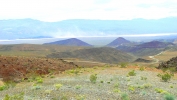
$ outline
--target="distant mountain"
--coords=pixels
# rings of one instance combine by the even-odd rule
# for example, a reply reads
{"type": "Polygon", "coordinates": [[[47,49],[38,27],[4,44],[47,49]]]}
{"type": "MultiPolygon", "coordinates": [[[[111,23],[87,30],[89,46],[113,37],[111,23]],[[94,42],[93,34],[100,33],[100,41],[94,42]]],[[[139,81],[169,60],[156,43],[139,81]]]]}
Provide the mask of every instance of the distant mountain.
{"type": "Polygon", "coordinates": [[[120,50],[132,53],[138,56],[152,55],[157,54],[164,50],[168,47],[172,46],[175,44],[168,42],[164,42],[154,41],[150,41],[152,42],[148,42],[137,45],[129,46],[118,46],[117,49],[120,50]]]}
{"type": "Polygon", "coordinates": [[[65,37],[73,35],[71,36],[104,36],[111,35],[115,36],[116,35],[137,34],[147,34],[152,33],[156,34],[167,33],[177,33],[176,26],[177,28],[177,17],[169,17],[171,18],[166,18],[155,20],[138,19],[128,20],[87,20],[79,19],[67,20],[56,22],[45,22],[37,20],[29,19],[24,19],[4,20],[0,20],[0,39],[15,39],[31,37],[45,36],[49,36],[53,37],[57,36],[58,37],[65,37]]]}
{"type": "Polygon", "coordinates": [[[102,47],[98,48],[93,48],[85,49],[77,50],[70,52],[61,52],[49,54],[47,57],[52,58],[75,58],[84,60],[93,61],[108,63],[112,63],[125,62],[129,62],[134,60],[135,59],[134,56],[131,55],[125,52],[120,51],[113,48],[105,47],[102,47]]]}
{"type": "Polygon", "coordinates": [[[131,43],[131,42],[121,37],[120,37],[116,39],[107,45],[105,46],[112,47],[116,47],[120,45],[131,43]]]}
{"type": "Polygon", "coordinates": [[[46,44],[50,44],[59,45],[72,46],[93,46],[89,44],[78,39],[74,38],[71,38],[69,39],[58,41],[53,42],[49,43],[44,43],[46,44]]]}

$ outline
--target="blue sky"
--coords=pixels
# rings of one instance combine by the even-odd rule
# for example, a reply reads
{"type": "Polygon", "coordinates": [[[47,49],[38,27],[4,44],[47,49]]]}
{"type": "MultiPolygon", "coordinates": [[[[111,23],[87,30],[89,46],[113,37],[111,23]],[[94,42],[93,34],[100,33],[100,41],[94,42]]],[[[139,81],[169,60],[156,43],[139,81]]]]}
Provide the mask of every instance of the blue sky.
{"type": "Polygon", "coordinates": [[[0,20],[7,19],[16,19],[29,18],[36,19],[49,22],[65,20],[70,19],[92,19],[111,20],[123,20],[139,18],[150,19],[157,19],[169,17],[176,17],[177,15],[177,0],[0,0],[0,20]]]}

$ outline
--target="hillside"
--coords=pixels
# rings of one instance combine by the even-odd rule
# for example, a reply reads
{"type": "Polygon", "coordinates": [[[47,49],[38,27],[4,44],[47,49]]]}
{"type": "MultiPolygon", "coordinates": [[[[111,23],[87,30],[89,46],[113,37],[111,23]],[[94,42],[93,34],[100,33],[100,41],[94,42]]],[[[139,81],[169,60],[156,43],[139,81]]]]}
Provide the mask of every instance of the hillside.
{"type": "Polygon", "coordinates": [[[47,57],[52,58],[76,58],[84,60],[93,61],[108,63],[112,63],[125,62],[129,62],[133,60],[134,58],[133,56],[124,52],[117,50],[113,48],[103,47],[99,47],[101,48],[93,48],[85,49],[77,50],[70,52],[62,52],[54,53],[47,55],[47,57]]]}
{"type": "Polygon", "coordinates": [[[160,63],[158,67],[156,68],[163,69],[168,69],[173,71],[177,71],[177,57],[174,57],[169,60],[161,63],[160,63]]]}
{"type": "Polygon", "coordinates": [[[58,45],[71,46],[91,46],[91,45],[78,39],[74,38],[69,38],[71,39],[62,40],[49,43],[44,43],[47,44],[58,45]]]}
{"type": "Polygon", "coordinates": [[[35,58],[29,57],[31,58],[23,57],[12,57],[0,56],[0,78],[3,78],[4,81],[8,81],[11,80],[16,82],[20,82],[23,78],[29,79],[27,78],[33,77],[33,75],[37,76],[40,75],[44,75],[48,74],[52,72],[54,74],[59,74],[61,72],[66,70],[67,69],[77,68],[77,65],[76,65],[72,63],[66,62],[61,59],[53,59],[39,58],[35,58]]]}
{"type": "Polygon", "coordinates": [[[1,55],[12,56],[21,56],[36,57],[44,57],[48,54],[55,52],[72,51],[80,49],[89,48],[89,47],[74,46],[70,46],[54,45],[44,45],[28,44],[17,44],[15,45],[0,45],[0,53],[1,55]]]}
{"type": "Polygon", "coordinates": [[[137,45],[129,46],[118,46],[117,49],[120,50],[124,51],[129,52],[137,56],[148,56],[157,54],[166,49],[166,48],[174,45],[173,43],[167,42],[152,41],[150,42],[148,42],[137,45]]]}
{"type": "Polygon", "coordinates": [[[116,39],[110,43],[105,46],[112,47],[116,47],[120,45],[131,43],[131,42],[121,37],[120,37],[116,39]]]}

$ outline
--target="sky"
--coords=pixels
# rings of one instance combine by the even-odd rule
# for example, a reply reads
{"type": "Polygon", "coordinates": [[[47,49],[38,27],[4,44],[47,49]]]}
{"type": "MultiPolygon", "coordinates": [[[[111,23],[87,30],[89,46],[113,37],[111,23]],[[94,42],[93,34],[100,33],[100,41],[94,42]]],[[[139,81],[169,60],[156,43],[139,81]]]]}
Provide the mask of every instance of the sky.
{"type": "Polygon", "coordinates": [[[18,19],[29,18],[50,22],[58,21],[70,19],[91,19],[110,20],[128,20],[137,18],[152,19],[157,19],[169,17],[176,17],[177,15],[177,0],[0,0],[0,20],[9,19],[18,19]]]}

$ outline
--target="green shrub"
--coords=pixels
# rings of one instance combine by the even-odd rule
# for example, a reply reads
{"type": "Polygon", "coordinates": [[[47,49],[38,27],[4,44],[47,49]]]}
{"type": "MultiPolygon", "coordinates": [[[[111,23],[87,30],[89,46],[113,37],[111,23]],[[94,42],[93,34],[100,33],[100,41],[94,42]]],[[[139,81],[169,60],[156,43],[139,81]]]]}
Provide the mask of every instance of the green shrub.
{"type": "Polygon", "coordinates": [[[56,89],[57,90],[58,90],[64,85],[60,84],[54,84],[54,86],[56,89]]]}
{"type": "Polygon", "coordinates": [[[129,96],[125,93],[122,93],[121,96],[121,100],[130,100],[129,96]]]}
{"type": "Polygon", "coordinates": [[[97,78],[97,74],[92,74],[91,76],[90,74],[90,79],[91,83],[96,83],[97,78]]]}
{"type": "Polygon", "coordinates": [[[141,75],[141,80],[147,80],[147,77],[142,77],[141,75]]]}
{"type": "Polygon", "coordinates": [[[115,84],[114,83],[114,88],[119,88],[119,83],[115,84]]]}
{"type": "Polygon", "coordinates": [[[140,67],[139,69],[140,71],[144,71],[145,68],[144,67],[140,67]]]}
{"type": "Polygon", "coordinates": [[[108,84],[112,83],[108,81],[107,84],[108,84]]]}
{"type": "Polygon", "coordinates": [[[164,90],[159,88],[155,88],[155,90],[157,93],[166,94],[170,94],[168,92],[164,90]]]}
{"type": "Polygon", "coordinates": [[[131,76],[135,76],[136,75],[135,70],[133,70],[129,72],[128,75],[131,76]]]}
{"type": "Polygon", "coordinates": [[[77,86],[74,88],[79,89],[81,88],[81,85],[75,85],[77,86]]]}
{"type": "Polygon", "coordinates": [[[40,77],[36,77],[35,79],[37,83],[43,83],[43,79],[40,77]]]}
{"type": "Polygon", "coordinates": [[[76,98],[76,100],[85,100],[86,96],[84,95],[77,95],[76,98]]]}
{"type": "Polygon", "coordinates": [[[165,100],[175,100],[175,97],[174,96],[170,94],[167,94],[164,96],[165,100]]]}
{"type": "Polygon", "coordinates": [[[10,96],[8,94],[4,96],[6,97],[3,98],[3,100],[24,100],[24,92],[21,92],[21,93],[10,96]]]}
{"type": "Polygon", "coordinates": [[[170,80],[171,78],[171,74],[167,73],[166,73],[161,76],[161,77],[164,82],[166,82],[170,80]]]}
{"type": "Polygon", "coordinates": [[[121,68],[126,68],[127,67],[127,63],[122,63],[120,64],[121,68]]]}
{"type": "Polygon", "coordinates": [[[2,85],[1,87],[0,85],[0,91],[2,91],[8,88],[6,85],[2,85]]]}
{"type": "Polygon", "coordinates": [[[117,93],[121,93],[122,92],[118,89],[114,89],[113,92],[117,93]]]}
{"type": "Polygon", "coordinates": [[[135,87],[133,86],[129,86],[128,89],[129,90],[132,92],[134,92],[135,91],[135,87]]]}

